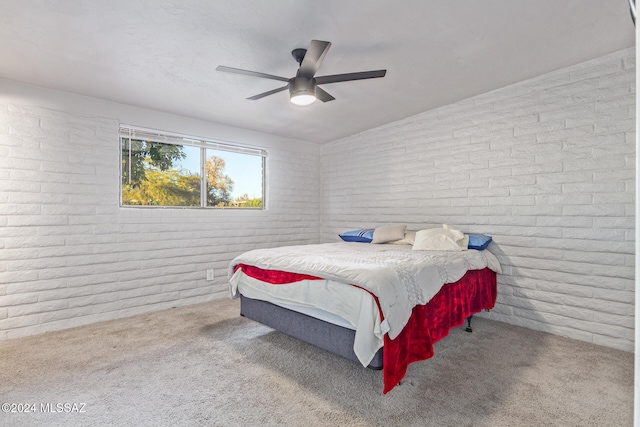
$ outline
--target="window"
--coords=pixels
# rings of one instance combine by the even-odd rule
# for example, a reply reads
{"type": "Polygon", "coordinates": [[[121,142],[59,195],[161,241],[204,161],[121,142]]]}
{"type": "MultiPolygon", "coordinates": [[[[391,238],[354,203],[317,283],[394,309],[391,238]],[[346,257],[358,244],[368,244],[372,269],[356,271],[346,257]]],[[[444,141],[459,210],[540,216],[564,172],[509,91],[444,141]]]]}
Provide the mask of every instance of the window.
{"type": "Polygon", "coordinates": [[[265,170],[266,150],[241,146],[181,135],[171,134],[123,125],[120,129],[121,153],[121,206],[198,207],[264,209],[265,170]]]}

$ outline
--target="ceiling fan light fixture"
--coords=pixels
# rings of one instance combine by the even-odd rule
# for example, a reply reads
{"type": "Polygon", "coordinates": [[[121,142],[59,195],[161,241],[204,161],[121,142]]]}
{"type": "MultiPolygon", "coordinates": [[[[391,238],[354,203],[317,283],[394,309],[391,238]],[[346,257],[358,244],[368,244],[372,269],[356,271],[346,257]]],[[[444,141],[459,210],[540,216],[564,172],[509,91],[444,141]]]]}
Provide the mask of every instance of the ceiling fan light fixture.
{"type": "Polygon", "coordinates": [[[294,105],[304,106],[309,105],[316,101],[315,79],[295,78],[289,82],[290,100],[294,105]]]}
{"type": "Polygon", "coordinates": [[[299,94],[292,95],[290,99],[291,102],[296,105],[302,106],[306,106],[311,104],[315,102],[316,101],[316,97],[312,94],[308,94],[298,93],[299,94]]]}

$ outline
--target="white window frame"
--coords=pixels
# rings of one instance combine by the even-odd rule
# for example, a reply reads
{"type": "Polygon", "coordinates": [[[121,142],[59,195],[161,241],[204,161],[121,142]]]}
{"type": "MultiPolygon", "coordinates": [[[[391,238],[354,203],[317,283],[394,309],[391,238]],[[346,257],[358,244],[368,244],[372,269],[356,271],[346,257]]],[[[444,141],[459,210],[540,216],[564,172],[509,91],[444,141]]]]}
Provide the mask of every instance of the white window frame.
{"type": "MultiPolygon", "coordinates": [[[[119,203],[121,208],[135,208],[206,209],[250,210],[255,211],[266,211],[267,172],[266,174],[268,152],[265,148],[255,147],[217,140],[163,131],[130,125],[121,124],[119,128],[119,190],[119,203]],[[142,205],[123,205],[122,200],[122,161],[123,139],[136,139],[167,144],[196,147],[200,148],[200,206],[164,206],[142,205]],[[207,206],[206,155],[206,149],[210,149],[257,156],[262,157],[262,206],[258,208],[248,208],[224,206],[207,206]]],[[[128,175],[131,176],[131,170],[128,175]]]]}

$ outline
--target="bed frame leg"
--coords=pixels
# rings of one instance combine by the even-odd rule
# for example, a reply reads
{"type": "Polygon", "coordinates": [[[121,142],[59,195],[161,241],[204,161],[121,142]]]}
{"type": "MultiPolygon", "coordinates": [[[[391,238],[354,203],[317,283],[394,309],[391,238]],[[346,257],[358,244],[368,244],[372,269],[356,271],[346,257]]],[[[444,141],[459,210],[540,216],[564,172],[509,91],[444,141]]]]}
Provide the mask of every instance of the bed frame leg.
{"type": "Polygon", "coordinates": [[[471,320],[473,316],[473,314],[466,319],[467,321],[467,328],[466,326],[465,331],[471,333],[473,331],[471,325],[471,320]]]}

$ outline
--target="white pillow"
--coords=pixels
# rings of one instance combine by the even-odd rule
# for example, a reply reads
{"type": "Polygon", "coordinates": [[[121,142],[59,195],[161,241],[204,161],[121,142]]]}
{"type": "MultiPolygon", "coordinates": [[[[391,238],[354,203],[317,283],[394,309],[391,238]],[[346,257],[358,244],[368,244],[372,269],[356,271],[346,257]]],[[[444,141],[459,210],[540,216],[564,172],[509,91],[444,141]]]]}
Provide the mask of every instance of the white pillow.
{"type": "Polygon", "coordinates": [[[390,226],[385,226],[374,229],[373,238],[371,243],[384,243],[397,240],[404,238],[406,227],[406,225],[394,225],[390,226]]]}
{"type": "Polygon", "coordinates": [[[405,232],[404,237],[403,239],[387,242],[387,244],[398,245],[413,245],[415,241],[416,232],[410,231],[412,232],[405,232]]]}
{"type": "Polygon", "coordinates": [[[450,251],[462,251],[468,249],[468,236],[458,230],[451,228],[445,224],[443,228],[437,229],[439,228],[421,230],[416,233],[415,241],[412,250],[427,250],[450,251]]]}

